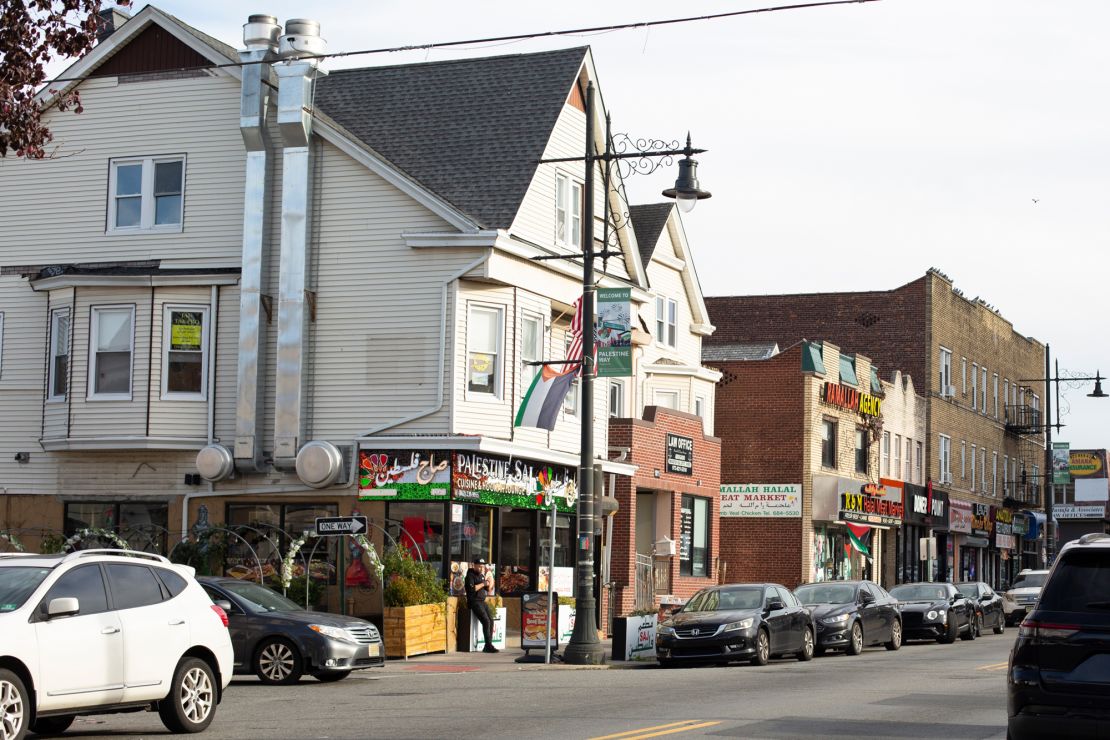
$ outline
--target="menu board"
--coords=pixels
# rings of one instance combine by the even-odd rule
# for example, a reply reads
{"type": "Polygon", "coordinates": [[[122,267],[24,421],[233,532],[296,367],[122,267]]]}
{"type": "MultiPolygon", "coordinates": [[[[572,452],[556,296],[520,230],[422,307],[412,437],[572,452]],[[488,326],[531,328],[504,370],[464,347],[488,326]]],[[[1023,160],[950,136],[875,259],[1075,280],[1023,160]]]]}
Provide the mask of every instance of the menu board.
{"type": "MultiPolygon", "coordinates": [[[[522,594],[521,601],[521,647],[525,649],[546,647],[545,627],[548,617],[548,592],[531,592],[522,594]]],[[[558,594],[555,594],[555,609],[548,627],[553,650],[558,646],[559,637],[557,628],[558,622],[558,594]]]]}
{"type": "Polygon", "coordinates": [[[693,514],[692,503],[687,503],[690,499],[684,497],[680,513],[679,559],[683,561],[690,561],[693,529],[693,514]]]}

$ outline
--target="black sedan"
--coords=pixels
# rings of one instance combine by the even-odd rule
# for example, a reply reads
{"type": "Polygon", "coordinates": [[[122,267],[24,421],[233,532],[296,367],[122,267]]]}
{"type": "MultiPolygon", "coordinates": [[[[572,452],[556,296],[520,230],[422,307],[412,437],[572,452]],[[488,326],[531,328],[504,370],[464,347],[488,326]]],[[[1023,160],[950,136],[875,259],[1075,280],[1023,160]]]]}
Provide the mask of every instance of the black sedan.
{"type": "Polygon", "coordinates": [[[737,660],[748,660],[755,665],[766,665],[773,655],[793,654],[801,661],[811,660],[814,654],[815,627],[809,611],[784,587],[776,584],[731,584],[706,588],[696,593],[678,612],[658,626],[656,643],[657,659],[661,666],[666,667],[681,663],[726,663],[737,660]]]}
{"type": "Polygon", "coordinates": [[[923,582],[898,585],[890,590],[890,594],[899,600],[905,639],[934,639],[942,643],[953,643],[958,635],[963,640],[974,640],[976,636],[974,605],[950,583],[923,582]]]}
{"type": "Polygon", "coordinates": [[[991,628],[995,634],[1004,634],[1006,626],[1006,618],[1001,596],[992,590],[989,585],[983,582],[962,582],[955,585],[962,595],[970,600],[975,607],[976,615],[976,632],[979,636],[984,629],[991,628]]]}
{"type": "Polygon", "coordinates": [[[868,581],[835,581],[805,584],[795,589],[794,594],[813,614],[817,631],[816,653],[820,655],[829,649],[843,649],[848,655],[859,655],[867,645],[883,645],[889,650],[898,650],[902,643],[902,624],[897,600],[877,585],[868,581]]]}
{"type": "Polygon", "coordinates": [[[221,577],[200,577],[199,581],[212,600],[228,613],[229,628],[234,650],[234,674],[255,674],[265,684],[294,684],[306,673],[326,682],[342,680],[353,670],[384,664],[384,649],[378,630],[372,623],[356,618],[306,610],[271,589],[253,582],[221,577]]]}

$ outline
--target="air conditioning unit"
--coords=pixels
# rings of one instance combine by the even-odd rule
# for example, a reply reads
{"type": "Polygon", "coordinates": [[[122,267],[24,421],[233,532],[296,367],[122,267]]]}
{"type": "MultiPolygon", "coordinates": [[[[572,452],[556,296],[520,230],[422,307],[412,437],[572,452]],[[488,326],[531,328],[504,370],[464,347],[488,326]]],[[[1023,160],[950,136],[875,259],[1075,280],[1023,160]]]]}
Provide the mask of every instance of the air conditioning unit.
{"type": "Polygon", "coordinates": [[[946,389],[946,395],[950,398],[954,398],[956,394],[956,387],[952,385],[948,385],[946,389]]]}

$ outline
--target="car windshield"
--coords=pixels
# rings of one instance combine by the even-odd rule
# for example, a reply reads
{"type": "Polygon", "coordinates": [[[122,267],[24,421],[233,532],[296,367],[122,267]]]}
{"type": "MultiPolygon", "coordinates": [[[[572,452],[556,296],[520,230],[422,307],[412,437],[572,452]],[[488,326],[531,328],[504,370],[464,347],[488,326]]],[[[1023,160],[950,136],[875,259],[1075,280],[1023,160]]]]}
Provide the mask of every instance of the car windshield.
{"type": "Polygon", "coordinates": [[[801,586],[794,591],[795,595],[803,604],[840,604],[855,603],[855,586],[851,584],[829,584],[813,584],[801,586]]]}
{"type": "Polygon", "coordinates": [[[957,588],[960,593],[965,596],[974,598],[977,594],[977,588],[975,584],[958,584],[957,588]]]}
{"type": "Polygon", "coordinates": [[[9,566],[0,568],[0,613],[13,611],[20,608],[51,571],[51,568],[37,567],[9,566]]]}
{"type": "Polygon", "coordinates": [[[1043,589],[1038,608],[1043,610],[1107,614],[1110,610],[1110,551],[1101,550],[1067,552],[1057,566],[1052,578],[1043,589]]]}
{"type": "Polygon", "coordinates": [[[907,584],[894,587],[890,590],[890,594],[896,598],[903,601],[923,601],[948,600],[948,590],[943,586],[928,584],[907,584]]]}
{"type": "Polygon", "coordinates": [[[304,610],[300,606],[269,588],[254,583],[243,581],[244,582],[226,583],[219,584],[223,588],[247,603],[248,607],[256,611],[268,612],[281,611],[299,611],[304,610]]]}
{"type": "Polygon", "coordinates": [[[762,587],[746,587],[742,588],[731,588],[709,589],[695,594],[682,609],[682,612],[709,612],[723,610],[757,609],[762,607],[763,593],[762,587]]]}
{"type": "Polygon", "coordinates": [[[1011,586],[1012,589],[1027,588],[1043,588],[1047,575],[1046,573],[1028,573],[1030,574],[1018,575],[1011,586]]]}

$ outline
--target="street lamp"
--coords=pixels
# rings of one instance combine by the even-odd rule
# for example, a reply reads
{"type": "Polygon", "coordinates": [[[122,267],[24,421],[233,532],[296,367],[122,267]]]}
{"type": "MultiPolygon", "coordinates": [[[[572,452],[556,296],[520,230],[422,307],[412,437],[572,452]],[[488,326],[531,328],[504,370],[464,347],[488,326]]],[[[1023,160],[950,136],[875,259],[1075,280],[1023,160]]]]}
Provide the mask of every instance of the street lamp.
{"type": "Polygon", "coordinates": [[[605,226],[604,249],[599,253],[594,250],[594,170],[597,163],[604,163],[606,186],[608,190],[610,167],[615,162],[628,161],[630,172],[650,173],[659,167],[659,163],[643,165],[661,157],[664,164],[680,154],[679,174],[674,187],[663,191],[663,195],[675,199],[681,212],[689,212],[697,201],[711,197],[710,193],[700,189],[696,173],[697,162],[691,157],[706,150],[692,148],[689,133],[685,148],[666,147],[658,140],[639,140],[637,146],[615,150],[607,119],[604,152],[597,153],[594,140],[595,86],[591,80],[587,85],[584,104],[586,120],[586,149],[583,157],[543,159],[539,163],[582,162],[586,165],[583,191],[582,254],[548,255],[533,258],[539,260],[581,258],[583,267],[581,407],[584,411],[581,426],[578,513],[579,527],[576,554],[577,577],[576,616],[574,629],[564,654],[564,661],[574,664],[601,664],[605,659],[597,631],[597,605],[594,589],[594,555],[595,517],[593,411],[593,396],[595,337],[594,333],[595,311],[594,258],[620,255],[608,249],[609,197],[605,194],[605,226]]]}
{"type": "Polygon", "coordinates": [[[1060,421],[1060,382],[1095,382],[1094,390],[1087,396],[1094,398],[1105,398],[1109,395],[1104,393],[1101,386],[1102,378],[1099,371],[1092,377],[1060,377],[1058,359],[1055,364],[1055,376],[1051,376],[1050,346],[1045,344],[1045,377],[1040,379],[1020,380],[1021,383],[1056,383],[1056,424],[1051,423],[1052,401],[1046,384],[1046,410],[1044,427],[1046,436],[1045,451],[1045,472],[1043,476],[1043,490],[1045,517],[1046,558],[1050,566],[1055,556],[1055,540],[1056,536],[1053,513],[1054,499],[1054,489],[1052,469],[1052,431],[1054,427],[1058,432],[1063,425],[1060,421]]]}

